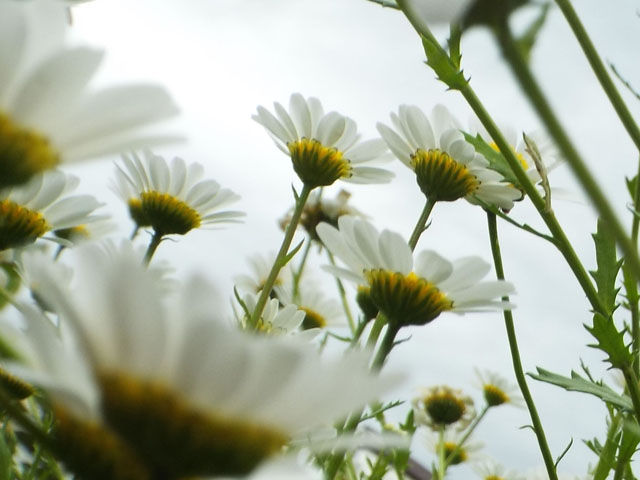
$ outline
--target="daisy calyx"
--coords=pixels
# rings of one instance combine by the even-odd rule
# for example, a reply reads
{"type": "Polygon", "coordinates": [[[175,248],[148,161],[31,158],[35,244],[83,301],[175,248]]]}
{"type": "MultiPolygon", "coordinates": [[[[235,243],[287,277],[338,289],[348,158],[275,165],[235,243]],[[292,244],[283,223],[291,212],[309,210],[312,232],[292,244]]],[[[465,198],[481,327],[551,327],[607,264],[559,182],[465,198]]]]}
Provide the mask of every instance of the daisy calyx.
{"type": "Polygon", "coordinates": [[[377,160],[383,160],[386,150],[384,143],[378,140],[360,141],[356,123],[351,119],[336,112],[325,113],[319,100],[313,97],[306,99],[299,93],[291,94],[288,111],[279,103],[274,103],[275,115],[262,106],[258,106],[257,113],[251,117],[264,127],[272,137],[280,150],[291,157],[294,169],[301,181],[310,188],[331,185],[339,179],[354,183],[385,183],[390,181],[394,174],[386,170],[362,165],[377,160]]]}
{"type": "Polygon", "coordinates": [[[512,208],[514,200],[520,198],[520,192],[504,181],[499,173],[489,168],[489,162],[470,145],[466,141],[458,122],[443,105],[435,105],[430,119],[416,106],[401,105],[397,113],[391,112],[391,120],[393,128],[382,123],[377,124],[378,132],[396,157],[415,172],[418,185],[426,197],[432,201],[454,201],[460,198],[464,198],[471,203],[478,203],[475,199],[506,209],[512,208]]]}
{"type": "Polygon", "coordinates": [[[338,220],[339,229],[321,223],[317,228],[318,234],[327,248],[345,263],[348,268],[326,266],[325,268],[335,275],[354,282],[367,291],[369,300],[396,326],[423,325],[430,322],[444,312],[462,313],[476,311],[508,310],[512,306],[500,298],[514,292],[512,284],[501,280],[481,281],[490,271],[490,265],[478,257],[466,257],[450,262],[433,251],[425,250],[414,256],[406,241],[397,233],[385,230],[380,233],[365,220],[344,216],[338,220]]]}
{"type": "MultiPolygon", "coordinates": [[[[229,476],[246,475],[264,459],[279,452],[291,437],[323,424],[332,422],[394,385],[398,379],[388,375],[375,377],[368,370],[368,355],[345,357],[339,362],[325,362],[306,346],[288,339],[251,335],[230,328],[212,314],[216,309],[184,307],[205,305],[210,300],[190,297],[204,292],[200,289],[185,289],[182,301],[170,302],[158,287],[155,279],[136,258],[129,258],[125,251],[120,257],[104,256],[92,245],[81,245],[71,252],[78,256],[75,284],[68,288],[56,281],[45,266],[39,269],[35,289],[61,318],[72,325],[100,391],[104,422],[130,444],[155,477],[174,479],[197,476],[229,476]]],[[[204,291],[210,298],[210,288],[204,291]]]]}
{"type": "Polygon", "coordinates": [[[29,2],[0,2],[0,188],[25,183],[34,175],[64,163],[90,159],[132,148],[178,140],[176,136],[151,134],[143,130],[149,125],[177,114],[177,108],[164,88],[151,84],[125,85],[94,90],[90,84],[102,61],[104,52],[84,47],[69,47],[64,40],[68,29],[67,8],[64,2],[53,2],[46,0],[36,0],[29,2]]]}
{"type": "MultiPolygon", "coordinates": [[[[68,195],[78,186],[79,178],[54,170],[36,175],[23,185],[0,189],[0,251],[23,246],[34,242],[48,233],[63,229],[72,228],[106,218],[92,214],[102,204],[89,195],[68,195]]],[[[49,239],[56,241],[65,241],[53,235],[49,239]]]]}
{"type": "Polygon", "coordinates": [[[121,165],[117,165],[116,182],[113,189],[127,204],[132,218],[137,228],[151,227],[158,236],[173,234],[183,235],[194,229],[224,223],[237,223],[245,212],[220,210],[223,205],[237,201],[240,197],[230,190],[222,188],[215,180],[202,180],[204,169],[199,163],[187,164],[183,159],[176,157],[169,163],[164,158],[146,150],[142,159],[137,154],[123,155],[121,165]]]}

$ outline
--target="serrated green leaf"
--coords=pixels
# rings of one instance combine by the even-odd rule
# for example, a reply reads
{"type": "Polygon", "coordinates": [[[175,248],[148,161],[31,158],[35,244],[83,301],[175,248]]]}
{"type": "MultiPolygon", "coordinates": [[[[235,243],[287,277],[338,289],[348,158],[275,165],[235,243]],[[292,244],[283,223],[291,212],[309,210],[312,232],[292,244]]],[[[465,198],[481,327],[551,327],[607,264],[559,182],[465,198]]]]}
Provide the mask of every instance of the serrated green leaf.
{"type": "Polygon", "coordinates": [[[460,90],[467,86],[467,82],[462,71],[451,60],[446,52],[436,41],[422,36],[423,47],[427,58],[426,64],[432,68],[436,74],[438,79],[444,83],[452,90],[460,90]]]}
{"type": "Polygon", "coordinates": [[[594,241],[596,253],[597,270],[589,272],[595,281],[599,296],[607,310],[607,314],[612,314],[616,307],[616,298],[619,288],[616,288],[616,281],[620,268],[622,264],[622,260],[617,260],[616,241],[614,236],[599,218],[597,224],[597,232],[591,235],[594,241]]]}
{"type": "Polygon", "coordinates": [[[474,136],[470,134],[463,132],[466,141],[475,147],[476,152],[484,156],[489,163],[490,168],[500,173],[505,179],[505,180],[522,190],[520,183],[517,179],[513,171],[504,157],[499,151],[493,148],[488,144],[484,140],[480,135],[474,136]]]}
{"type": "Polygon", "coordinates": [[[598,342],[597,344],[589,344],[590,347],[599,349],[609,356],[605,361],[609,362],[613,367],[621,369],[632,364],[633,360],[633,356],[630,351],[630,346],[624,343],[624,331],[618,331],[611,317],[606,317],[596,312],[593,318],[593,327],[584,326],[598,342]]]}
{"type": "Polygon", "coordinates": [[[550,3],[546,3],[541,6],[541,10],[539,14],[532,22],[526,30],[517,40],[518,47],[520,48],[522,54],[527,62],[529,61],[532,49],[543,26],[546,20],[549,9],[551,5],[550,3]]]}
{"type": "Polygon", "coordinates": [[[571,370],[571,378],[550,372],[537,366],[537,374],[528,373],[528,375],[539,381],[559,386],[569,391],[576,391],[593,395],[608,403],[629,411],[633,411],[633,404],[628,396],[619,394],[606,385],[593,382],[581,376],[575,371],[571,370]]]}

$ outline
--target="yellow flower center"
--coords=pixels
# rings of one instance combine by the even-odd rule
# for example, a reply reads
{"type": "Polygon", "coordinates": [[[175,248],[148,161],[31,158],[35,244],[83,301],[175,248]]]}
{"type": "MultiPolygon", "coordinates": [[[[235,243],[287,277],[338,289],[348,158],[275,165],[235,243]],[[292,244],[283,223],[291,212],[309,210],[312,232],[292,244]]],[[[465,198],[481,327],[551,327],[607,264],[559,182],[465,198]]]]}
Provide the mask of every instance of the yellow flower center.
{"type": "Polygon", "coordinates": [[[324,328],[327,326],[327,322],[323,315],[311,309],[304,307],[300,307],[300,311],[301,310],[305,312],[305,317],[302,323],[302,328],[306,330],[314,328],[324,328]]]}
{"type": "Polygon", "coordinates": [[[484,480],[504,480],[504,478],[496,475],[495,475],[492,474],[485,477],[484,480]]]}
{"type": "Polygon", "coordinates": [[[105,426],[76,418],[61,407],[54,406],[55,423],[53,430],[53,444],[54,452],[77,477],[98,480],[148,480],[152,478],[148,470],[135,455],[131,448],[105,426]]]}
{"type": "Polygon", "coordinates": [[[350,162],[344,158],[342,152],[333,148],[327,148],[318,141],[314,139],[303,138],[297,141],[288,143],[287,146],[289,150],[295,171],[304,184],[313,188],[321,186],[328,186],[334,183],[338,179],[351,176],[351,169],[350,162]]]}
{"type": "Polygon", "coordinates": [[[104,413],[108,424],[130,444],[150,468],[160,478],[171,480],[194,476],[237,476],[246,475],[263,459],[279,450],[287,442],[287,436],[273,429],[252,424],[245,420],[236,418],[232,419],[199,410],[185,402],[180,396],[161,385],[136,379],[115,373],[104,373],[98,377],[102,388],[104,413]]]}
{"type": "MultiPolygon", "coordinates": [[[[155,191],[147,191],[140,194],[140,210],[142,213],[141,219],[148,221],[147,225],[152,227],[156,233],[160,235],[177,234],[185,235],[188,231],[200,227],[200,217],[199,213],[185,202],[167,193],[163,193],[155,191]]],[[[131,212],[132,204],[130,200],[129,205],[131,212]]]]}
{"type": "Polygon", "coordinates": [[[483,389],[484,397],[488,405],[492,407],[501,405],[509,402],[510,400],[509,396],[500,388],[492,384],[484,384],[483,389]]]}
{"type": "Polygon", "coordinates": [[[19,400],[25,399],[34,393],[34,389],[30,384],[0,368],[0,384],[5,391],[15,398],[19,400]]]}
{"type": "Polygon", "coordinates": [[[458,392],[446,387],[441,387],[433,390],[428,396],[423,399],[423,403],[426,410],[435,425],[450,425],[457,422],[462,419],[467,409],[466,401],[460,396],[456,394],[458,392]]]}
{"type": "Polygon", "coordinates": [[[427,197],[436,201],[453,201],[471,194],[479,187],[480,183],[475,176],[470,173],[466,165],[457,162],[447,153],[436,149],[427,151],[419,149],[411,156],[411,166],[416,174],[416,180],[421,190],[427,197]]]}
{"type": "Polygon", "coordinates": [[[392,272],[380,269],[364,271],[364,275],[370,287],[370,297],[373,303],[386,315],[390,322],[400,326],[413,325],[423,325],[433,320],[442,312],[453,309],[453,302],[433,284],[425,279],[419,277],[412,272],[407,275],[397,272],[392,272]]]}
{"type": "Polygon", "coordinates": [[[47,138],[34,131],[14,123],[9,116],[0,112],[0,188],[24,183],[35,174],[54,167],[60,162],[59,154],[52,146],[47,138]]]}
{"type": "Polygon", "coordinates": [[[38,238],[44,235],[50,228],[44,217],[38,212],[33,211],[10,200],[2,200],[0,203],[0,251],[34,242],[38,238]]]}
{"type": "Polygon", "coordinates": [[[452,465],[457,465],[464,462],[468,459],[468,455],[464,448],[465,447],[458,448],[458,445],[454,442],[444,442],[444,450],[445,458],[450,458],[449,463],[452,465]],[[451,459],[451,455],[456,452],[452,457],[451,459]]]}
{"type": "Polygon", "coordinates": [[[72,227],[63,229],[59,229],[54,232],[55,236],[67,240],[72,241],[80,239],[90,239],[90,234],[86,226],[82,225],[72,227]]]}
{"type": "MultiPolygon", "coordinates": [[[[512,151],[515,155],[518,160],[525,171],[529,168],[528,163],[522,154],[515,151],[515,148],[512,147],[512,151]]],[[[495,151],[501,153],[499,148],[495,142],[492,142],[488,145],[495,151]]]]}

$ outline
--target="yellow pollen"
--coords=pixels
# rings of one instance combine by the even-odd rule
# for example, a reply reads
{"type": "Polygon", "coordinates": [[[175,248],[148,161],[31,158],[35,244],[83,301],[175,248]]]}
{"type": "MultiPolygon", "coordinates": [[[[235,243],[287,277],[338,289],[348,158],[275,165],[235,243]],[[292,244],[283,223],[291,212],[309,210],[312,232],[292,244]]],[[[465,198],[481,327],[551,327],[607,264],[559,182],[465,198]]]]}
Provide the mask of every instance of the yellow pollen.
{"type": "Polygon", "coordinates": [[[33,211],[10,200],[2,200],[0,203],[0,251],[11,248],[31,243],[49,231],[50,227],[43,216],[38,212],[33,211]]]}
{"type": "Polygon", "coordinates": [[[412,272],[407,275],[380,269],[364,271],[364,275],[370,287],[370,297],[372,301],[387,317],[389,321],[400,326],[413,325],[423,325],[433,320],[442,312],[453,309],[453,302],[433,284],[427,280],[419,277],[412,272]]]}
{"type": "MultiPolygon", "coordinates": [[[[200,216],[198,212],[185,202],[167,193],[163,193],[155,191],[147,191],[140,194],[140,210],[142,213],[142,219],[148,221],[148,225],[152,227],[158,235],[178,234],[184,235],[191,230],[200,227],[200,216]]],[[[130,213],[132,203],[129,201],[130,213]]]]}
{"type": "Polygon", "coordinates": [[[302,139],[287,144],[295,171],[304,184],[313,188],[321,186],[329,186],[339,179],[351,176],[351,169],[350,162],[344,158],[342,152],[334,148],[328,148],[315,139],[302,138],[302,139]]]}
{"type": "Polygon", "coordinates": [[[416,180],[421,190],[427,197],[436,201],[453,201],[471,194],[476,191],[480,184],[476,177],[470,173],[466,165],[458,162],[447,153],[437,149],[426,151],[419,149],[411,156],[411,166],[416,174],[416,180]]]}
{"type": "Polygon", "coordinates": [[[106,372],[99,376],[105,417],[109,425],[134,448],[136,452],[159,478],[175,479],[199,476],[239,476],[248,474],[260,461],[279,450],[287,442],[287,436],[269,427],[253,424],[243,418],[229,418],[224,415],[198,409],[185,401],[179,394],[159,384],[140,380],[116,373],[106,372]]]}
{"type": "MultiPolygon", "coordinates": [[[[528,163],[522,154],[515,151],[515,148],[511,147],[513,152],[518,160],[525,171],[529,168],[528,163]]],[[[495,151],[501,153],[499,148],[495,142],[492,142],[488,145],[495,151]]]]}
{"type": "Polygon", "coordinates": [[[484,397],[487,402],[489,406],[498,406],[509,402],[510,400],[509,396],[500,388],[494,385],[490,384],[484,384],[483,389],[484,397]]]}
{"type": "Polygon", "coordinates": [[[0,188],[15,185],[23,184],[35,174],[52,168],[60,162],[59,154],[52,146],[47,138],[34,131],[14,123],[8,115],[0,112],[0,173],[0,188]]]}
{"type": "Polygon", "coordinates": [[[313,328],[324,328],[327,326],[327,322],[324,316],[313,310],[305,307],[301,307],[300,310],[304,311],[306,314],[302,324],[302,328],[306,330],[313,328]]]}

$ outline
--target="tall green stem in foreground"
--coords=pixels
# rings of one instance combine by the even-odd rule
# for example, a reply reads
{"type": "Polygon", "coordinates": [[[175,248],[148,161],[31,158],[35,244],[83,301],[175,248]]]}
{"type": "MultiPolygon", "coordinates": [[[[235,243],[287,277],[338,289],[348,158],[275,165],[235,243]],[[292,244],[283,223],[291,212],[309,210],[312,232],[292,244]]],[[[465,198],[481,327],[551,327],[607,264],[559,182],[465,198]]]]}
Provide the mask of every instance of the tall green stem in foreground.
{"type": "MultiPolygon", "coordinates": [[[[543,427],[536,409],[535,404],[527,385],[524,371],[522,365],[517,340],[512,312],[505,309],[504,314],[505,323],[515,375],[522,394],[530,414],[534,432],[535,432],[545,465],[550,480],[557,480],[557,476],[553,459],[546,438],[543,427]]],[[[497,279],[505,280],[498,236],[496,217],[493,213],[487,212],[488,225],[491,247],[497,279]]],[[[503,300],[509,301],[509,297],[503,297],[503,300]]]]}
{"type": "Polygon", "coordinates": [[[570,0],[555,0],[565,17],[572,30],[604,91],[608,97],[623,125],[640,153],[640,129],[634,119],[617,89],[603,62],[597,52],[589,36],[572,5],[570,0]]]}
{"type": "Polygon", "coordinates": [[[416,249],[415,248],[421,235],[424,231],[427,223],[427,221],[436,202],[433,198],[427,198],[426,204],[416,225],[412,233],[408,243],[412,251],[416,249]]]}
{"type": "Polygon", "coordinates": [[[503,55],[511,67],[522,88],[560,150],[570,167],[594,205],[600,216],[615,236],[617,243],[624,253],[636,281],[640,278],[640,259],[636,248],[631,241],[606,196],[593,177],[551,107],[523,57],[519,47],[505,19],[494,31],[496,37],[502,49],[503,55]]]}
{"type": "Polygon", "coordinates": [[[256,326],[261,316],[267,301],[281,269],[286,263],[290,245],[292,241],[305,205],[311,192],[312,188],[304,184],[301,192],[297,198],[294,210],[290,221],[286,228],[283,240],[271,270],[266,280],[251,317],[249,323],[252,328],[256,326]]]}

